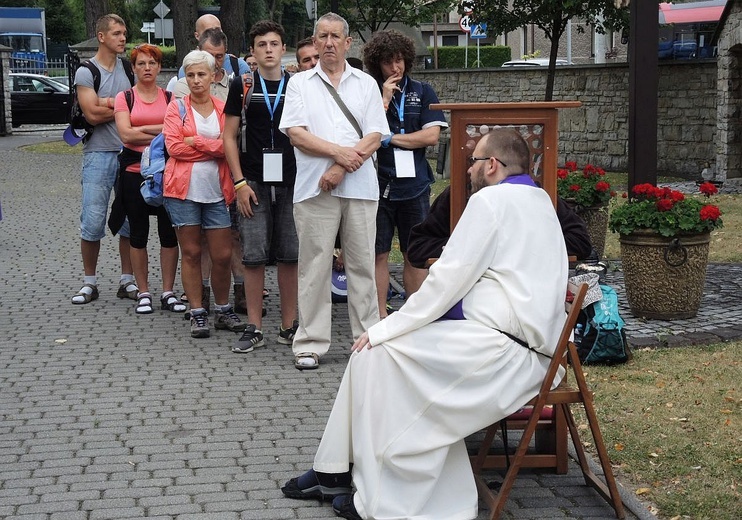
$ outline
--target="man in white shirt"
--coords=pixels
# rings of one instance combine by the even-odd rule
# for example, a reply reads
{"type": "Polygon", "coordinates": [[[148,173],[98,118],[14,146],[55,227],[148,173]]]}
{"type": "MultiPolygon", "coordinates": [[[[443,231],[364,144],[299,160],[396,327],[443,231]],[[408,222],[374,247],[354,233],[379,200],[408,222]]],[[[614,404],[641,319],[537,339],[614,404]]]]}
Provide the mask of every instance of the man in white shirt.
{"type": "Polygon", "coordinates": [[[370,76],[348,65],[344,58],[351,44],[347,22],[338,15],[329,12],[316,21],[314,36],[315,47],[321,56],[317,67],[295,75],[288,84],[280,130],[289,136],[295,148],[297,174],[294,192],[294,217],[299,240],[299,325],[293,344],[296,369],[313,369],[319,367],[319,358],[329,350],[331,338],[331,259],[336,236],[339,230],[345,256],[345,267],[348,278],[348,296],[351,330],[355,338],[379,320],[374,273],[375,218],[378,202],[378,182],[372,157],[389,131],[378,86],[370,76]],[[353,124],[330,92],[336,92],[355,120],[353,124]]]}

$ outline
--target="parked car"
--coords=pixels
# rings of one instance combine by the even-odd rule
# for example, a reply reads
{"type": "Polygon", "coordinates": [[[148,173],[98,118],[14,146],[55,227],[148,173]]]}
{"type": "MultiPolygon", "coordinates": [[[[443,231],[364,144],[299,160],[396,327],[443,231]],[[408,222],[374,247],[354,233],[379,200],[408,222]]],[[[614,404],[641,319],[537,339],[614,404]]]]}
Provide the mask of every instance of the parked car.
{"type": "Polygon", "coordinates": [[[65,85],[42,75],[27,73],[11,73],[11,100],[12,126],[16,127],[25,124],[63,124],[69,121],[70,99],[69,88],[65,85]]]}
{"type": "Polygon", "coordinates": [[[50,76],[49,80],[50,79],[54,81],[62,84],[68,87],[69,87],[69,77],[66,75],[63,76],[50,76]]]}
{"type": "MultiPolygon", "coordinates": [[[[546,68],[549,66],[549,58],[536,58],[538,59],[518,60],[514,60],[508,61],[502,64],[502,67],[516,67],[533,68],[537,68],[541,67],[546,68]]],[[[556,66],[562,66],[571,64],[565,59],[561,59],[557,58],[556,62],[556,66]]]]}

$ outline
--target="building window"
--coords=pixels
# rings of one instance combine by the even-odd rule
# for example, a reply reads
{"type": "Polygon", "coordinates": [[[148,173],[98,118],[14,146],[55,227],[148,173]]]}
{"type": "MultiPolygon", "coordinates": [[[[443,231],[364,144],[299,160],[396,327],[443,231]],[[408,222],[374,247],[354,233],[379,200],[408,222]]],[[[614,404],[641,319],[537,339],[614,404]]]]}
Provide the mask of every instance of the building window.
{"type": "Polygon", "coordinates": [[[442,46],[458,46],[458,35],[443,35],[442,38],[442,46]]]}

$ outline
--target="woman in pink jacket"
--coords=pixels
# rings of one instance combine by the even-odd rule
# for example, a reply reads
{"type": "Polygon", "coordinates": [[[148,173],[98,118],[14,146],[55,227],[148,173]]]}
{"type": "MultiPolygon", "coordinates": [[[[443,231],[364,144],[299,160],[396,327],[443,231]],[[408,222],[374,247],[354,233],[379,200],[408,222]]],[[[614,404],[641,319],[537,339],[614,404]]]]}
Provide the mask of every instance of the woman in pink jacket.
{"type": "MultiPolygon", "coordinates": [[[[235,199],[235,188],[224,155],[222,137],[224,125],[224,102],[209,94],[215,71],[215,60],[208,52],[192,51],[184,59],[183,64],[190,93],[182,99],[186,113],[182,118],[178,101],[168,106],[163,128],[166,145],[169,155],[164,174],[164,204],[175,229],[182,252],[181,271],[182,283],[191,303],[201,302],[202,281],[201,266],[201,230],[205,232],[212,263],[211,281],[215,299],[215,328],[236,331],[244,330],[246,325],[237,317],[228,301],[230,278],[231,238],[228,205],[235,199]]],[[[210,333],[207,311],[201,307],[191,307],[191,336],[197,338],[208,337],[210,333]]]]}

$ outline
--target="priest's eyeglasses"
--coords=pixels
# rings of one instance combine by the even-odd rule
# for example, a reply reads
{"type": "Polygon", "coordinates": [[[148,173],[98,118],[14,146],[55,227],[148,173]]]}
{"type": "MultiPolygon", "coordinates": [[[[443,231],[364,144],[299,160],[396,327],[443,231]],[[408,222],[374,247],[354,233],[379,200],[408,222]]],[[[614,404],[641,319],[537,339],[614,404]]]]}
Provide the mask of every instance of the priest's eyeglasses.
{"type": "MultiPolygon", "coordinates": [[[[474,165],[476,161],[486,161],[490,159],[490,157],[482,157],[468,156],[467,158],[467,162],[469,166],[473,166],[474,165]]],[[[495,157],[495,161],[499,163],[504,167],[507,168],[507,164],[495,157]]]]}

